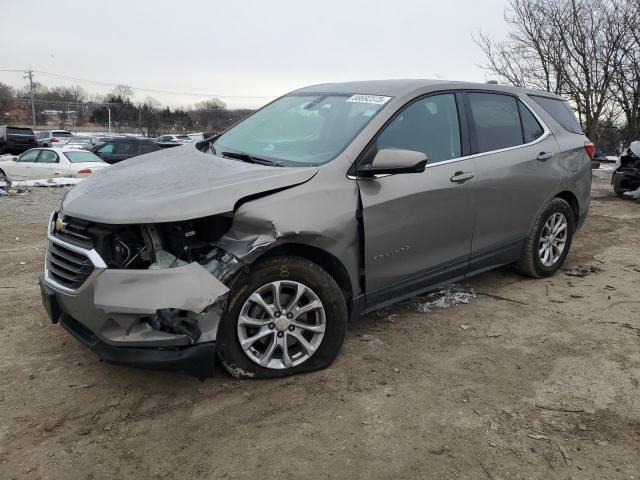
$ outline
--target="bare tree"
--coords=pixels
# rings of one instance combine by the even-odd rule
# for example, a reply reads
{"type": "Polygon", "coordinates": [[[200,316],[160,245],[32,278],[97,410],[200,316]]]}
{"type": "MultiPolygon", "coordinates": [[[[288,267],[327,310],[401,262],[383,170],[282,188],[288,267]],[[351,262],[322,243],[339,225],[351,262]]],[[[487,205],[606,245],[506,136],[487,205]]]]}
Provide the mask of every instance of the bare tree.
{"type": "Polygon", "coordinates": [[[613,87],[616,104],[623,113],[625,123],[622,130],[622,143],[627,144],[632,141],[640,139],[640,27],[640,1],[630,8],[625,20],[628,28],[627,44],[625,45],[624,52],[613,80],[613,87]]]}
{"type": "Polygon", "coordinates": [[[134,93],[133,89],[129,86],[120,84],[113,88],[111,95],[115,97],[119,97],[122,101],[126,103],[130,100],[134,93]]]}
{"type": "Polygon", "coordinates": [[[13,89],[9,86],[3,83],[0,83],[0,122],[3,122],[5,118],[9,113],[15,104],[15,94],[13,89]]]}
{"type": "Polygon", "coordinates": [[[487,61],[485,68],[506,83],[549,91],[569,97],[575,106],[587,136],[597,143],[599,134],[598,122],[615,116],[613,99],[612,82],[620,70],[629,36],[629,25],[626,18],[634,0],[510,0],[505,18],[512,30],[504,41],[495,41],[482,32],[475,40],[485,54],[487,61]]]}

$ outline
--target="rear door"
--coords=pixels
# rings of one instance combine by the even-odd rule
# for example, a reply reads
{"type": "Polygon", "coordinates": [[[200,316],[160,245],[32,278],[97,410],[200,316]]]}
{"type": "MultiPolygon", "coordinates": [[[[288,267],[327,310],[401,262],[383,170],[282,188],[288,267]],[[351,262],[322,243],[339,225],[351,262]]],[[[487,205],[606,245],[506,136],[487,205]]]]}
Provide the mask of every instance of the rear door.
{"type": "Polygon", "coordinates": [[[473,186],[475,172],[473,159],[462,158],[468,151],[466,131],[460,124],[460,113],[463,109],[462,98],[451,92],[443,93],[439,92],[416,100],[400,111],[382,130],[364,154],[363,162],[371,161],[379,149],[404,149],[423,152],[429,157],[427,167],[423,173],[400,174],[358,180],[363,210],[367,303],[369,307],[412,294],[444,279],[464,275],[470,254],[474,215],[473,186]]]}
{"type": "Polygon", "coordinates": [[[38,156],[37,161],[33,164],[32,173],[34,177],[41,178],[47,178],[61,175],[67,172],[63,169],[61,169],[60,158],[55,151],[45,149],[40,151],[40,155],[38,156]]]}
{"type": "Polygon", "coordinates": [[[138,141],[128,141],[124,142],[116,142],[114,151],[112,155],[112,159],[114,163],[124,160],[137,155],[138,145],[138,141]]]}
{"type": "Polygon", "coordinates": [[[495,92],[475,91],[466,94],[471,144],[478,175],[475,185],[477,210],[473,238],[471,272],[510,262],[518,258],[523,240],[527,235],[537,213],[555,192],[561,180],[562,172],[558,145],[554,137],[539,118],[517,96],[495,92]]]}

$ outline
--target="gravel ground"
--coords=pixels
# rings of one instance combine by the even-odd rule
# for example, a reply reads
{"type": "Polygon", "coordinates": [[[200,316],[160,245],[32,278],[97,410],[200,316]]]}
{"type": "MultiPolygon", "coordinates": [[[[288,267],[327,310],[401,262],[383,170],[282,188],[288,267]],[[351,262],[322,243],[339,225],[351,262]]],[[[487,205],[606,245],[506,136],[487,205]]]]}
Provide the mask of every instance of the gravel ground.
{"type": "Polygon", "coordinates": [[[584,277],[568,276],[566,271],[544,280],[528,280],[507,269],[486,273],[452,289],[447,296],[420,297],[368,315],[351,327],[339,358],[328,370],[280,380],[238,382],[222,372],[203,383],[183,376],[111,366],[101,362],[58,327],[49,323],[41,307],[36,281],[44,256],[44,231],[48,212],[57,206],[64,190],[35,189],[22,197],[0,198],[0,403],[0,479],[98,479],[147,478],[182,479],[270,477],[295,478],[550,479],[640,479],[640,322],[638,289],[640,277],[640,205],[613,197],[605,173],[599,172],[592,192],[592,210],[583,230],[576,237],[565,268],[585,267],[591,273],[584,277]]]}

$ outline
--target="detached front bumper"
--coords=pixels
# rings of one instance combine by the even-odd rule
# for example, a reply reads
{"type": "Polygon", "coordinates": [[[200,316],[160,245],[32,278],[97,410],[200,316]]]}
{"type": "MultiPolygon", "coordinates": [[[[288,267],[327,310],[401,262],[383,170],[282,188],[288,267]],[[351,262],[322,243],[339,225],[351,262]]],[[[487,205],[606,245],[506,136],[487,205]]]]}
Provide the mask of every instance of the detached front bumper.
{"type": "MultiPolygon", "coordinates": [[[[109,269],[95,250],[90,250],[60,239],[55,234],[55,227],[51,227],[44,272],[40,279],[43,303],[53,323],[59,323],[77,339],[104,360],[114,364],[153,368],[187,373],[200,378],[210,376],[213,370],[216,334],[228,291],[227,287],[196,262],[179,267],[156,270],[131,270],[109,269]],[[178,313],[180,322],[185,321],[193,328],[184,330],[167,328],[161,322],[162,312],[178,313]]],[[[50,225],[56,225],[53,216],[50,225]]]]}

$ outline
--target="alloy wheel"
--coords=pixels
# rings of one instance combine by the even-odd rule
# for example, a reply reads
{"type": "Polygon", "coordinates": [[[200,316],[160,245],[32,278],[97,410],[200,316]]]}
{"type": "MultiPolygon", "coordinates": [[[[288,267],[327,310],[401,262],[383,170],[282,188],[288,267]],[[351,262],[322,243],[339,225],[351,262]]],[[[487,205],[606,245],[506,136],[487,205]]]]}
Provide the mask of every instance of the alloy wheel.
{"type": "Polygon", "coordinates": [[[252,361],[265,368],[276,369],[284,369],[294,367],[303,363],[311,357],[318,349],[324,336],[326,325],[325,309],[318,295],[307,286],[299,282],[286,280],[278,280],[266,284],[254,291],[243,304],[237,321],[237,335],[241,348],[252,361]]]}
{"type": "Polygon", "coordinates": [[[554,213],[548,219],[543,226],[538,243],[538,248],[539,258],[542,264],[546,267],[552,267],[561,257],[566,245],[568,232],[568,221],[563,213],[554,213]]]}

